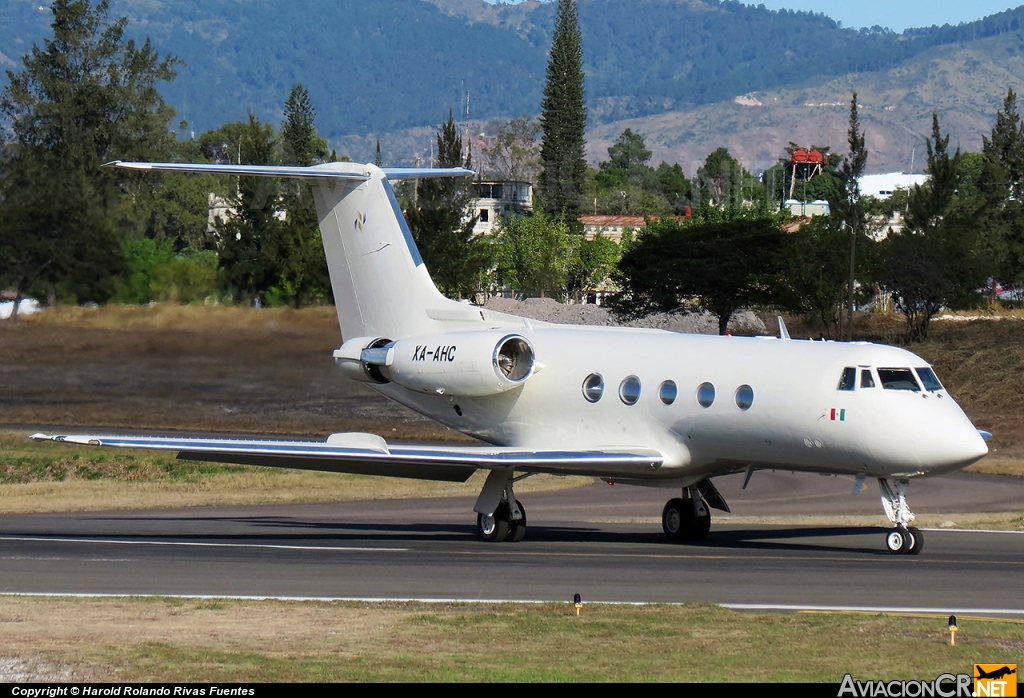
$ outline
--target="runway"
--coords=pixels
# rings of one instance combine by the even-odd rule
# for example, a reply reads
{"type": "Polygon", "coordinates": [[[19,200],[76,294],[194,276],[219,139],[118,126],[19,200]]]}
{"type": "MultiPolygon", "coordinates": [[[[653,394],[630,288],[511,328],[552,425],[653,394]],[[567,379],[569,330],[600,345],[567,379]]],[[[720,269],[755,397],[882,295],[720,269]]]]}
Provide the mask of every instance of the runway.
{"type": "MultiPolygon", "coordinates": [[[[917,557],[893,556],[883,550],[883,527],[715,524],[704,545],[669,545],[655,520],[671,492],[596,485],[572,490],[522,495],[531,525],[522,543],[483,544],[474,538],[471,498],[458,498],[70,514],[0,516],[0,591],[7,593],[152,594],[299,597],[362,599],[569,600],[577,592],[587,601],[750,604],[922,608],[957,612],[994,610],[1024,614],[1024,533],[927,530],[924,552],[917,557]]],[[[741,477],[717,480],[735,513],[874,514],[881,508],[873,491],[851,498],[847,483],[817,476],[759,473],[747,491],[740,490],[741,477]]],[[[911,502],[919,513],[934,508],[951,511],[1019,510],[1024,502],[1024,481],[958,474],[920,483],[911,502]]]]}

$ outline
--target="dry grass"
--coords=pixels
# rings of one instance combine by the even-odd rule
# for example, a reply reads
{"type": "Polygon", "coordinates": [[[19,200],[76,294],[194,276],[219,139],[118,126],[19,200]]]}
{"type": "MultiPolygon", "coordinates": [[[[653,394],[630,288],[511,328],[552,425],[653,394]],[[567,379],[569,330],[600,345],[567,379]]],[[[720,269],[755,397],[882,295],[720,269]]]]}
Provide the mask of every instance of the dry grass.
{"type": "Polygon", "coordinates": [[[295,332],[307,334],[319,331],[339,335],[336,311],[333,306],[314,307],[297,310],[290,308],[260,309],[227,305],[180,305],[168,303],[156,303],[144,306],[110,305],[99,307],[55,306],[39,313],[24,317],[20,320],[26,323],[76,329],[99,329],[121,331],[224,330],[252,330],[273,329],[284,332],[295,332]]]}
{"type": "MultiPolygon", "coordinates": [[[[33,443],[22,434],[0,431],[0,514],[187,507],[194,506],[259,504],[462,496],[475,496],[481,489],[486,473],[477,472],[464,484],[243,466],[236,466],[179,461],[169,455],[151,451],[105,450],[71,444],[33,443]]],[[[539,475],[523,481],[516,490],[526,493],[590,485],[592,478],[539,475]]]]}
{"type": "MultiPolygon", "coordinates": [[[[333,502],[434,497],[475,496],[479,494],[486,476],[480,471],[463,484],[354,475],[278,470],[263,468],[246,468],[244,473],[209,475],[190,482],[88,481],[43,482],[0,486],[0,514],[123,510],[225,505],[246,505],[312,502],[333,502]]],[[[591,485],[592,478],[537,475],[517,486],[517,494],[563,489],[591,485]]]]}
{"type": "Polygon", "coordinates": [[[586,605],[578,618],[569,604],[445,605],[153,599],[88,599],[4,597],[0,601],[0,626],[5,637],[0,657],[32,662],[77,681],[154,681],[185,682],[285,681],[825,681],[838,683],[847,671],[860,680],[910,678],[929,680],[944,672],[968,673],[974,661],[1018,661],[1024,649],[1024,625],[961,618],[957,648],[949,648],[945,617],[911,618],[871,615],[763,614],[739,613],[712,606],[626,606],[586,605]]]}

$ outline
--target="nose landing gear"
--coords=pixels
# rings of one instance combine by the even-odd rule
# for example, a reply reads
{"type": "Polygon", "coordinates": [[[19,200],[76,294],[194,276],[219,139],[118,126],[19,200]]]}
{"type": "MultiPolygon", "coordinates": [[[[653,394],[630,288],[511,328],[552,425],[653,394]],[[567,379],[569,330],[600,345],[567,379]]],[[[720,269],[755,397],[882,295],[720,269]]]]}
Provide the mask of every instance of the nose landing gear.
{"type": "Polygon", "coordinates": [[[879,478],[882,504],[888,518],[896,527],[886,534],[886,547],[893,554],[918,555],[923,547],[923,534],[919,528],[910,525],[917,517],[910,511],[906,501],[906,492],[909,482],[905,479],[892,481],[885,479],[879,478]]]}

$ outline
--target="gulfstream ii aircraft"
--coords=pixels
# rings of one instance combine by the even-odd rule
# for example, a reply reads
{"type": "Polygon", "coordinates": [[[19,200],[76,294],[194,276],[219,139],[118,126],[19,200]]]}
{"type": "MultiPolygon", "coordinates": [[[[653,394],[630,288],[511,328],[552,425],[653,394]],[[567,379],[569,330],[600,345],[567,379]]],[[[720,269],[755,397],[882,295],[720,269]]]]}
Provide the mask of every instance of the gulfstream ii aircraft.
{"type": "Polygon", "coordinates": [[[854,476],[856,494],[867,477],[879,480],[884,510],[893,524],[885,543],[893,553],[917,554],[924,543],[905,498],[911,479],[953,471],[974,463],[988,453],[985,441],[922,358],[902,349],[871,344],[791,340],[781,321],[779,337],[748,338],[682,334],[658,330],[557,325],[490,311],[449,300],[437,291],[410,234],[389,180],[472,175],[465,169],[381,169],[370,164],[334,163],[304,167],[115,162],[121,168],[296,178],[312,186],[343,340],[333,357],[343,374],[424,415],[489,444],[471,447],[397,445],[370,433],[337,433],[321,441],[35,434],[32,438],[103,446],[168,450],[193,460],[465,482],[478,468],[490,471],[474,507],[479,537],[486,541],[520,541],[526,532],[526,510],[513,491],[516,480],[537,473],[592,476],[609,482],[679,490],[663,509],[663,531],[671,541],[700,541],[710,531],[710,508],[730,511],[712,479],[745,470],[747,481],[756,469],[779,469],[854,476]]]}

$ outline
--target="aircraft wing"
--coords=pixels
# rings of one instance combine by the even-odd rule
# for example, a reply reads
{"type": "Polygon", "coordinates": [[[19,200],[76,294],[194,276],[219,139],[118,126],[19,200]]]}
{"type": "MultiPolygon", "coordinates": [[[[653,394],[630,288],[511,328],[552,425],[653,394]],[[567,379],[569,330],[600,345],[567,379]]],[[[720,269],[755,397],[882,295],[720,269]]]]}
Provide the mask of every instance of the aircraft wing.
{"type": "Polygon", "coordinates": [[[651,449],[537,450],[509,447],[485,446],[454,447],[430,445],[388,444],[381,436],[365,433],[333,434],[325,441],[230,439],[73,434],[53,435],[38,433],[29,437],[36,441],[52,441],[94,446],[169,451],[176,452],[179,459],[250,465],[459,482],[464,482],[478,469],[564,474],[592,475],[637,473],[659,467],[663,461],[663,454],[651,449]]]}
{"type": "MultiPolygon", "coordinates": [[[[159,170],[192,173],[204,173],[272,177],[296,178],[309,180],[324,179],[340,179],[364,181],[371,177],[364,166],[353,163],[326,163],[310,166],[251,165],[179,163],[164,163],[112,161],[103,166],[146,171],[159,170]]],[[[475,175],[474,171],[464,168],[383,168],[384,175],[391,180],[445,177],[463,177],[475,175]]]]}

